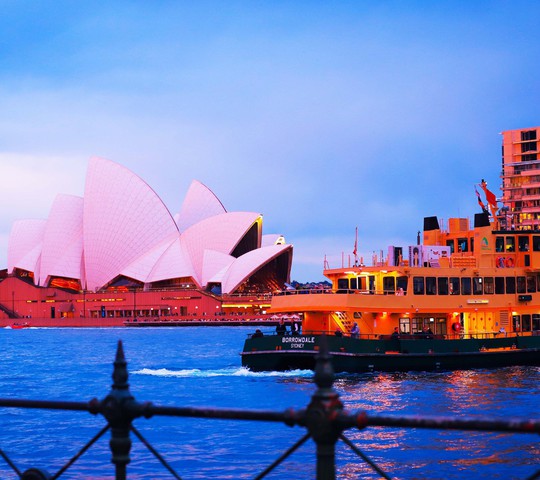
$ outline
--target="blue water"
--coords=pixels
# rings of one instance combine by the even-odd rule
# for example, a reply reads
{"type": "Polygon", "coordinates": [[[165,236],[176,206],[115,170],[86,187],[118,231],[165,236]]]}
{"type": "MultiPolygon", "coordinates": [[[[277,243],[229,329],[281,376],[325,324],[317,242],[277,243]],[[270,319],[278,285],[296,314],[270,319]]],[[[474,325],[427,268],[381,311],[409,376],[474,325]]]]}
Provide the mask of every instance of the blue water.
{"type": "MultiPolygon", "coordinates": [[[[241,368],[239,355],[244,338],[251,329],[240,327],[196,327],[188,328],[80,329],[50,329],[0,330],[1,354],[0,397],[80,401],[106,397],[110,389],[112,366],[118,340],[122,339],[128,365],[131,392],[138,401],[151,401],[156,405],[262,409],[282,411],[290,407],[297,409],[306,407],[314,390],[311,371],[253,373],[241,368]]],[[[514,367],[491,371],[397,374],[338,375],[335,386],[348,410],[397,415],[449,415],[461,417],[487,416],[540,418],[539,398],[540,367],[514,367]]],[[[392,477],[403,479],[436,478],[525,478],[540,469],[540,440],[538,435],[379,428],[372,427],[362,431],[350,430],[345,435],[392,477]]],[[[253,478],[305,433],[301,427],[288,427],[280,423],[156,417],[152,419],[136,419],[135,426],[184,479],[232,479],[253,478]]],[[[104,418],[87,413],[0,408],[0,447],[22,471],[35,466],[55,474],[104,424],[104,418]]],[[[107,433],[60,478],[68,479],[114,479],[107,433]]],[[[315,451],[313,442],[309,441],[266,478],[272,479],[315,479],[315,451]]],[[[133,444],[127,478],[148,480],[173,478],[133,435],[133,444]]],[[[379,478],[346,445],[337,443],[338,479],[379,478]]],[[[0,457],[0,480],[18,478],[0,457]]]]}

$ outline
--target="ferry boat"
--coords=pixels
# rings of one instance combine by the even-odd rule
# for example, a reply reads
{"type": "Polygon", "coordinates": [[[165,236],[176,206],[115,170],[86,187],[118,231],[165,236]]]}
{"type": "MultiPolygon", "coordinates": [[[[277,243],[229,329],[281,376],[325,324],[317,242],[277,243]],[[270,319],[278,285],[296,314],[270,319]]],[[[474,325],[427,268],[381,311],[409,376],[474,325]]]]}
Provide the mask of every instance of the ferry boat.
{"type": "Polygon", "coordinates": [[[385,259],[378,258],[371,267],[360,262],[334,269],[326,268],[323,273],[333,285],[328,289],[285,291],[272,296],[271,311],[278,314],[296,312],[302,316],[302,330],[300,334],[249,334],[241,354],[243,365],[253,371],[313,369],[316,355],[322,341],[326,342],[330,351],[335,372],[446,370],[501,367],[512,365],[540,365],[540,229],[516,229],[502,217],[484,211],[475,215],[472,229],[467,218],[451,218],[446,228],[441,228],[437,217],[424,218],[423,239],[419,233],[415,244],[403,247],[390,246],[385,259]]]}

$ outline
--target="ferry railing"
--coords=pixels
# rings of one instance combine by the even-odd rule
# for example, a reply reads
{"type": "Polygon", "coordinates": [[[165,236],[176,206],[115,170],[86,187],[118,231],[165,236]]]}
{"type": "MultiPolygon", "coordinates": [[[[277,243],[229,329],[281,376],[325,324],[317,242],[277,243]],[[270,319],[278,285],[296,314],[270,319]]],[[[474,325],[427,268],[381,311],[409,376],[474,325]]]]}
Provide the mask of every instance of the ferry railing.
{"type": "MultiPolygon", "coordinates": [[[[54,474],[50,475],[43,468],[33,467],[21,471],[4,451],[0,449],[0,455],[21,480],[51,480],[59,478],[80,459],[83,454],[106,433],[110,432],[111,461],[114,465],[116,480],[127,480],[127,466],[130,462],[130,455],[132,443],[130,434],[134,435],[155,457],[174,479],[181,478],[172,466],[143,436],[133,424],[134,420],[142,417],[149,418],[156,416],[279,422],[289,426],[301,426],[307,431],[298,441],[253,478],[261,479],[281,464],[308,440],[312,439],[316,445],[316,480],[334,480],[336,476],[336,442],[341,441],[383,479],[393,478],[344,435],[345,431],[353,428],[361,430],[372,426],[427,429],[454,429],[473,431],[533,434],[540,434],[540,419],[516,419],[499,420],[487,418],[458,418],[378,415],[363,411],[351,413],[346,410],[333,386],[334,373],[326,342],[322,342],[317,358],[314,379],[317,388],[306,408],[296,410],[272,411],[193,407],[158,406],[148,402],[138,402],[129,390],[127,365],[121,340],[117,348],[112,377],[112,390],[101,400],[95,398],[87,402],[81,402],[11,399],[0,399],[0,407],[62,410],[67,411],[85,411],[95,415],[103,415],[106,425],[54,474]]],[[[527,479],[540,479],[540,469],[530,475],[527,479]]]]}

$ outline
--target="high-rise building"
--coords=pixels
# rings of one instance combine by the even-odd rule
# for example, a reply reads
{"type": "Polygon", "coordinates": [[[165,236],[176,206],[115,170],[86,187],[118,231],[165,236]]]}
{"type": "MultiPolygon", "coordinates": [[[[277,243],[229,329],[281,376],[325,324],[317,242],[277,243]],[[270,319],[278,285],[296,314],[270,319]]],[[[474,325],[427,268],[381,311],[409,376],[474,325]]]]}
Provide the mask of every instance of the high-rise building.
{"type": "Polygon", "coordinates": [[[504,206],[503,225],[510,229],[532,229],[536,230],[540,228],[540,160],[539,156],[540,126],[522,129],[510,130],[502,132],[503,139],[502,150],[502,202],[504,206]]]}

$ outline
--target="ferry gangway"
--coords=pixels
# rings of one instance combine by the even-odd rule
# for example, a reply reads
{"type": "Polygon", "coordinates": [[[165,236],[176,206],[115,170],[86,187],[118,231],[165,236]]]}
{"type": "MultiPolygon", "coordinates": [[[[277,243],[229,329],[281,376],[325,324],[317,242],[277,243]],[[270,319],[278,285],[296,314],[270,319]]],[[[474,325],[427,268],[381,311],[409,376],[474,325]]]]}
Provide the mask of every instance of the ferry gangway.
{"type": "MultiPolygon", "coordinates": [[[[447,417],[397,416],[374,414],[363,411],[352,413],[346,410],[333,386],[334,376],[330,355],[324,341],[317,358],[313,382],[318,386],[306,408],[275,411],[197,407],[158,406],[148,402],[138,402],[129,390],[127,365],[121,340],[119,341],[113,366],[113,383],[110,392],[101,400],[95,398],[87,402],[35,400],[0,398],[0,407],[11,408],[46,409],[69,411],[84,411],[96,415],[102,415],[106,423],[103,428],[54,474],[50,474],[42,468],[35,466],[22,471],[1,448],[0,455],[18,477],[23,480],[50,480],[59,478],[94,444],[110,430],[110,443],[111,461],[114,465],[115,480],[127,479],[127,466],[130,462],[131,440],[130,434],[134,435],[157,459],[173,478],[181,478],[171,465],[143,436],[133,424],[134,420],[142,417],[149,418],[158,416],[274,422],[281,422],[288,426],[299,426],[306,429],[306,433],[273,462],[253,478],[261,479],[271,472],[311,438],[316,443],[316,480],[331,480],[336,478],[336,442],[341,441],[382,478],[388,479],[393,477],[373,461],[357,446],[345,436],[344,432],[349,429],[364,429],[370,427],[381,427],[431,429],[447,429],[507,433],[540,434],[540,419],[451,418],[447,417]]],[[[529,476],[529,480],[540,478],[540,469],[529,476]]]]}

